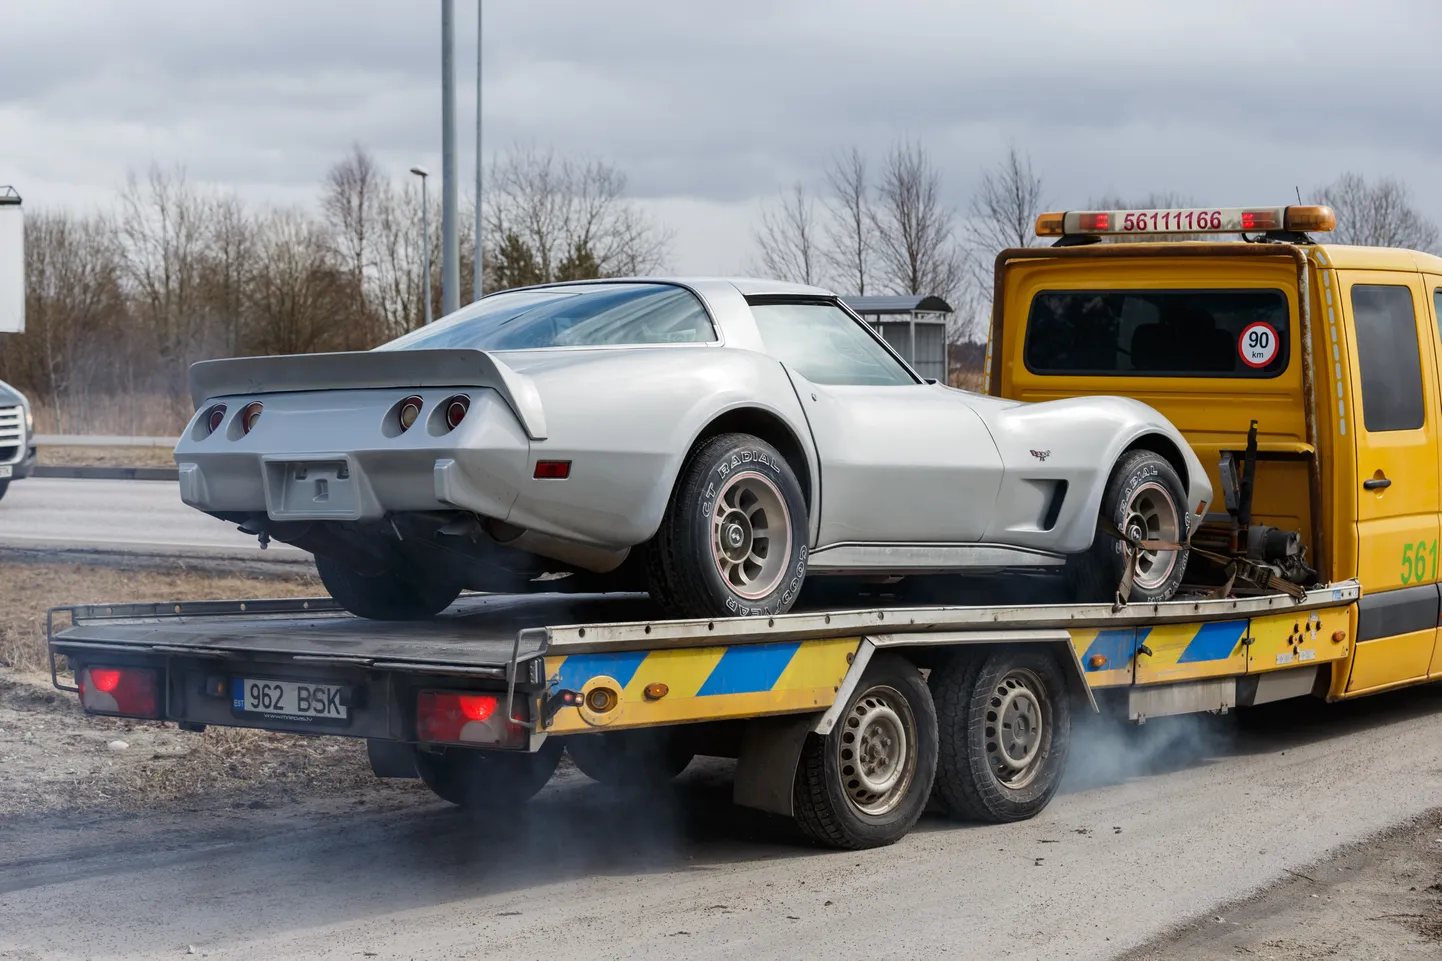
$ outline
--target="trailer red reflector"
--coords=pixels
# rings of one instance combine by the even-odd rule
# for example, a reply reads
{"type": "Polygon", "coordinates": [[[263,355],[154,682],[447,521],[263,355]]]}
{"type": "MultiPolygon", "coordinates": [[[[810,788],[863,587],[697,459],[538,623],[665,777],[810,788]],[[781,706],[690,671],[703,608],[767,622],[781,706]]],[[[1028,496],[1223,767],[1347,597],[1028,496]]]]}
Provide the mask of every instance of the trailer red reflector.
{"type": "Polygon", "coordinates": [[[79,671],[77,679],[82,707],[89,713],[142,718],[156,718],[160,716],[159,708],[157,675],[154,670],[128,667],[85,667],[79,671]]]}
{"type": "Polygon", "coordinates": [[[500,707],[501,701],[497,695],[450,692],[424,691],[417,698],[417,739],[423,742],[472,744],[480,746],[497,746],[520,747],[524,742],[524,731],[520,726],[508,722],[500,707]]]}
{"type": "Polygon", "coordinates": [[[537,462],[533,476],[538,479],[568,479],[571,465],[571,461],[554,461],[545,460],[537,462]]]}

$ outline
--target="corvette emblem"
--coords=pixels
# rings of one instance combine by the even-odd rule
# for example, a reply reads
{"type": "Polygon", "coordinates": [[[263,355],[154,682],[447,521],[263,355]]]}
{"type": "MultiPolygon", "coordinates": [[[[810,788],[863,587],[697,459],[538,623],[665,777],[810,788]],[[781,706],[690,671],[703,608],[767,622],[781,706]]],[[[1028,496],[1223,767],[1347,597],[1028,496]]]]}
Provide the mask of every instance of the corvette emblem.
{"type": "Polygon", "coordinates": [[[1040,461],[1045,461],[1046,458],[1050,456],[1051,452],[1050,450],[1043,451],[1033,450],[1029,452],[1040,461]]]}

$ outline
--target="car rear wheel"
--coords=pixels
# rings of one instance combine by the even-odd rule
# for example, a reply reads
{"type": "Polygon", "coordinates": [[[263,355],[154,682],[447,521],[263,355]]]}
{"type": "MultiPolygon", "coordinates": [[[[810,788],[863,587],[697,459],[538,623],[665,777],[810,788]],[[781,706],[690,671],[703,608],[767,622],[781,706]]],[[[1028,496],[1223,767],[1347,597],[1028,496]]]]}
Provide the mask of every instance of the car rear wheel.
{"type": "MultiPolygon", "coordinates": [[[[1133,539],[1187,543],[1187,493],[1174,467],[1162,456],[1149,450],[1137,450],[1124,455],[1114,468],[1103,495],[1097,532],[1088,551],[1068,557],[1065,571],[1077,602],[1106,602],[1115,600],[1129,559],[1124,544],[1107,531],[1103,518],[1133,539]]],[[[1186,569],[1189,551],[1140,550],[1136,560],[1136,569],[1126,602],[1138,603],[1164,601],[1172,597],[1180,585],[1186,569]]]]}
{"type": "Polygon", "coordinates": [[[775,448],[755,436],[732,433],[710,438],[694,451],[683,469],[657,535],[649,546],[649,586],[653,600],[675,617],[716,617],[784,613],[794,604],[806,574],[808,523],[804,495],[793,470],[775,448]]]}
{"type": "Polygon", "coordinates": [[[503,808],[528,801],[546,785],[558,766],[564,747],[558,739],[548,738],[536,753],[495,751],[450,747],[439,753],[416,750],[416,772],[421,781],[441,799],[463,808],[478,810],[503,808]]]}
{"type": "Polygon", "coordinates": [[[420,620],[432,617],[444,610],[459,596],[460,588],[453,583],[413,581],[396,572],[373,575],[362,574],[329,557],[317,555],[315,561],[320,579],[334,600],[350,613],[363,618],[378,620],[420,620]]]}

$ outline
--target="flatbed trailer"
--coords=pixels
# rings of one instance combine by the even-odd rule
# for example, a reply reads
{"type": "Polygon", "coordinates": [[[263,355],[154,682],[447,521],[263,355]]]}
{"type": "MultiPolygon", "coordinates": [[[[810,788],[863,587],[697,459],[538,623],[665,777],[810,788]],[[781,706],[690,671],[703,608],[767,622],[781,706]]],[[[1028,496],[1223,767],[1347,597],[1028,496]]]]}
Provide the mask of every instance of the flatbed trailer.
{"type": "Polygon", "coordinates": [[[669,778],[699,753],[738,758],[733,799],[739,804],[794,818],[819,843],[852,848],[893,842],[910,829],[933,791],[958,818],[1001,822],[1031,817],[1050,802],[1065,764],[1072,711],[1104,711],[1138,722],[1157,716],[1228,709],[1334,690],[1332,671],[1349,665],[1361,588],[1356,580],[1309,589],[1304,596],[1198,597],[1145,605],[1059,604],[846,608],[713,620],[658,620],[644,595],[467,595],[432,622],[379,622],[346,615],[330,598],[81,605],[52,609],[47,623],[53,682],[79,695],[87,712],[173,721],[189,731],[215,725],[365,738],[378,777],[419,777],[440,796],[461,805],[501,809],[540,790],[567,749],[585,773],[602,780],[633,782],[669,778]]]}

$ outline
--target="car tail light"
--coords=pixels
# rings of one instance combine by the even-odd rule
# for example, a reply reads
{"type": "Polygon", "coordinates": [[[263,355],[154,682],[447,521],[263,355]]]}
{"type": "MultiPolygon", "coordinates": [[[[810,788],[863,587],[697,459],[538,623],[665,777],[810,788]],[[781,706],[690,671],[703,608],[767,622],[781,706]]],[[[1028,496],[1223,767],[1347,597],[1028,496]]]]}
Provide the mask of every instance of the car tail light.
{"type": "Polygon", "coordinates": [[[566,479],[569,475],[571,464],[570,460],[541,460],[536,463],[533,476],[538,479],[566,479]]]}
{"type": "Polygon", "coordinates": [[[157,673],[150,668],[90,666],[81,669],[77,681],[83,708],[91,713],[143,718],[159,718],[159,710],[157,673]]]}
{"type": "Polygon", "coordinates": [[[417,739],[422,742],[471,744],[492,746],[519,747],[525,743],[525,730],[505,717],[504,705],[499,696],[490,694],[426,691],[419,694],[417,702],[417,739]]]}
{"type": "Polygon", "coordinates": [[[449,429],[453,429],[461,423],[469,409],[470,399],[466,394],[452,396],[445,403],[445,420],[449,429]]]}
{"type": "Polygon", "coordinates": [[[242,412],[241,419],[241,424],[243,433],[247,434],[253,429],[263,410],[263,404],[259,402],[253,402],[245,407],[242,412]]]}
{"type": "Polygon", "coordinates": [[[423,407],[424,401],[420,396],[411,395],[403,400],[398,411],[398,418],[402,431],[408,430],[416,422],[423,407]]]}
{"type": "Polygon", "coordinates": [[[225,414],[227,409],[224,404],[219,404],[211,407],[205,416],[205,421],[208,433],[213,433],[218,430],[223,423],[225,414]]]}

